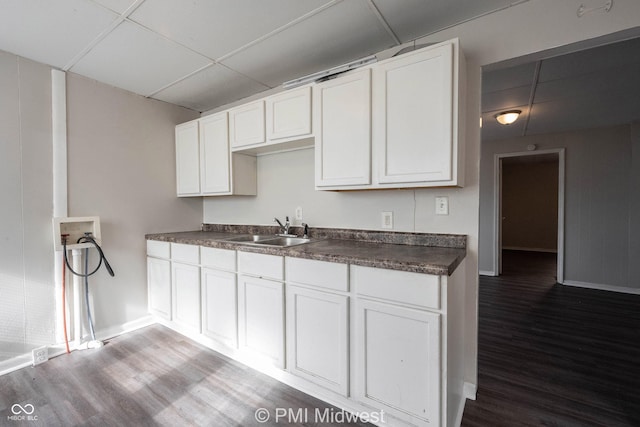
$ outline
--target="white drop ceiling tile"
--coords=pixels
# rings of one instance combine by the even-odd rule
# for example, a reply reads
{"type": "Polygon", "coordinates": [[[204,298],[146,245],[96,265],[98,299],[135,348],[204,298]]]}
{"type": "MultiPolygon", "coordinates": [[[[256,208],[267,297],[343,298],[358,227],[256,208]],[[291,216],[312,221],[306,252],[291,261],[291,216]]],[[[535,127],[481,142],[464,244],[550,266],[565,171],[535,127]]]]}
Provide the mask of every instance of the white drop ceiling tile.
{"type": "Polygon", "coordinates": [[[484,71],[482,74],[482,92],[483,94],[516,87],[528,85],[530,86],[533,82],[535,72],[536,64],[535,62],[531,62],[520,65],[507,68],[488,71],[484,71]]]}
{"type": "Polygon", "coordinates": [[[119,14],[123,13],[131,6],[137,1],[135,0],[91,0],[119,14]]]}
{"type": "Polygon", "coordinates": [[[487,111],[512,109],[520,105],[524,105],[528,104],[531,90],[531,86],[522,86],[504,90],[482,94],[482,111],[487,111]]]}
{"type": "Polygon", "coordinates": [[[634,39],[598,47],[552,58],[543,61],[540,72],[539,81],[544,82],[557,79],[566,78],[583,74],[605,71],[610,68],[615,68],[640,63],[640,38],[634,39]]]}
{"type": "Polygon", "coordinates": [[[577,129],[585,129],[626,124],[638,119],[638,111],[640,111],[640,98],[632,95],[625,97],[613,93],[606,95],[586,92],[583,96],[557,99],[551,102],[539,103],[533,105],[527,134],[535,134],[567,131],[577,129]]]}
{"type": "Polygon", "coordinates": [[[225,65],[269,86],[276,86],[288,80],[299,77],[350,61],[361,58],[393,46],[394,42],[364,1],[348,0],[337,4],[310,18],[270,37],[222,61],[225,65]]]}
{"type": "Polygon", "coordinates": [[[132,20],[213,59],[217,59],[237,49],[330,2],[329,0],[271,0],[267,1],[235,0],[222,0],[179,1],[171,0],[147,0],[129,16],[132,20]]]}
{"type": "Polygon", "coordinates": [[[269,89],[268,87],[256,82],[221,65],[216,64],[156,94],[154,98],[202,112],[233,102],[259,92],[269,89]]]}
{"type": "Polygon", "coordinates": [[[70,70],[99,81],[143,95],[148,95],[211,63],[208,59],[170,41],[135,24],[125,21],[106,37],[70,70]]]}
{"type": "Polygon", "coordinates": [[[3,0],[2,5],[2,10],[0,14],[0,49],[46,64],[61,68],[68,64],[74,57],[84,49],[102,32],[106,29],[117,19],[117,15],[98,5],[84,0],[29,1],[21,0],[3,0]]]}
{"type": "Polygon", "coordinates": [[[376,6],[394,32],[403,43],[476,17],[509,6],[513,0],[433,0],[429,1],[419,0],[403,0],[399,1],[381,0],[373,0],[376,6]]]}
{"type": "Polygon", "coordinates": [[[535,102],[547,102],[558,98],[575,97],[580,97],[587,93],[596,98],[603,97],[605,98],[615,94],[623,99],[628,93],[640,98],[640,62],[636,64],[631,64],[625,67],[615,68],[608,68],[597,72],[586,74],[581,74],[567,78],[557,79],[544,82],[539,84],[536,91],[535,102]]]}

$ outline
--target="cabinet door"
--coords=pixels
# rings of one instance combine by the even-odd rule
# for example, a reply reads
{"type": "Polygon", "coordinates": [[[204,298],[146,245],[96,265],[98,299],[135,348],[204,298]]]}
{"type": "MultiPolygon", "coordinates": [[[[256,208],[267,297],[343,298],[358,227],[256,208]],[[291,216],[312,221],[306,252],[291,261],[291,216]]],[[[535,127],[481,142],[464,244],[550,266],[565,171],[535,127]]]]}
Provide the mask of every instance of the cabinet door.
{"type": "Polygon", "coordinates": [[[349,327],[348,314],[348,297],[289,285],[287,289],[287,367],[290,372],[346,396],[348,395],[348,331],[349,327]]]}
{"type": "Polygon", "coordinates": [[[199,142],[198,121],[192,121],[175,127],[176,160],[176,169],[177,191],[177,196],[185,196],[198,195],[200,192],[200,176],[199,171],[200,167],[199,158],[199,142]]]}
{"type": "Polygon", "coordinates": [[[401,56],[397,59],[383,63],[374,68],[373,82],[374,94],[373,106],[374,144],[379,162],[377,177],[380,184],[431,182],[452,180],[453,145],[453,84],[454,80],[453,67],[453,46],[448,44],[439,47],[401,56]]]}
{"type": "Polygon", "coordinates": [[[200,147],[201,190],[202,194],[209,194],[228,193],[231,191],[230,182],[230,158],[228,134],[227,113],[224,113],[208,116],[200,120],[200,147]]]}
{"type": "Polygon", "coordinates": [[[266,142],[265,135],[265,117],[264,100],[250,103],[236,108],[229,111],[230,139],[232,149],[266,142]]]}
{"type": "Polygon", "coordinates": [[[440,425],[441,366],[440,345],[440,314],[360,299],[357,303],[356,360],[356,397],[362,402],[384,410],[417,425],[440,425]]]}
{"type": "Polygon", "coordinates": [[[171,266],[169,260],[147,257],[147,264],[148,298],[148,306],[149,312],[162,318],[167,320],[171,320],[171,266]]]}
{"type": "Polygon", "coordinates": [[[202,293],[203,309],[202,328],[203,334],[225,345],[233,348],[237,348],[237,338],[238,334],[237,321],[237,298],[236,277],[236,273],[226,272],[206,268],[202,268],[202,293]]]}
{"type": "Polygon", "coordinates": [[[284,334],[284,302],[283,283],[269,280],[240,275],[238,279],[239,289],[239,328],[240,348],[247,352],[258,356],[283,369],[285,365],[284,334]]]}
{"type": "Polygon", "coordinates": [[[266,112],[267,122],[267,134],[269,140],[275,140],[287,138],[291,138],[311,134],[311,87],[304,87],[299,89],[291,90],[267,98],[266,112]]]}
{"type": "Polygon", "coordinates": [[[320,84],[314,87],[314,125],[316,134],[315,151],[315,184],[319,188],[361,185],[369,185],[371,180],[371,71],[367,69],[347,76],[334,79],[320,84]]]}
{"type": "Polygon", "coordinates": [[[201,316],[200,301],[200,268],[197,266],[184,264],[173,262],[172,265],[172,320],[177,324],[198,333],[200,332],[200,322],[201,316]]]}

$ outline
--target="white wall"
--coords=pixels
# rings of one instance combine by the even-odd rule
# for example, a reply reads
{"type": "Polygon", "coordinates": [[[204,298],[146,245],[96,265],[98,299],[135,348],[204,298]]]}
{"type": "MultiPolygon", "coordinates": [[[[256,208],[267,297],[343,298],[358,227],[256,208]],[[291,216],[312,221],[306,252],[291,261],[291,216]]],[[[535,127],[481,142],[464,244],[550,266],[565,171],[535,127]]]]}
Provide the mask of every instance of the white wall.
{"type": "Polygon", "coordinates": [[[51,93],[50,67],[0,51],[0,279],[0,360],[5,353],[19,352],[54,341],[55,318],[53,268],[53,246],[51,229],[52,205],[51,93]]]}
{"type": "MultiPolygon", "coordinates": [[[[412,191],[401,191],[380,194],[373,192],[329,196],[315,195],[290,201],[285,209],[257,198],[237,201],[232,198],[209,199],[204,202],[204,222],[268,222],[271,216],[291,212],[290,207],[304,202],[318,207],[317,214],[305,213],[305,217],[313,225],[352,227],[355,222],[360,228],[377,227],[378,211],[388,202],[393,203],[398,229],[412,230],[411,220],[415,220],[414,231],[468,234],[466,327],[467,341],[467,364],[466,381],[476,384],[477,371],[477,313],[479,194],[478,180],[480,152],[480,82],[481,66],[633,28],[640,26],[640,2],[633,0],[617,0],[610,13],[594,13],[578,19],[576,12],[582,1],[532,0],[504,10],[445,30],[417,40],[418,43],[436,42],[458,37],[467,59],[467,73],[466,186],[462,189],[443,189],[420,190],[415,192],[415,205],[411,202],[412,191]],[[450,199],[451,215],[444,217],[433,215],[434,197],[446,194],[450,199]],[[243,207],[242,217],[232,215],[233,207],[243,207]],[[363,218],[357,222],[351,218],[363,218]]],[[[283,159],[261,160],[264,175],[259,185],[263,192],[300,195],[310,191],[306,180],[287,180],[288,188],[269,189],[271,183],[281,184],[276,177],[282,170],[294,167],[305,171],[314,168],[310,155],[299,155],[303,165],[289,165],[282,154],[283,159]],[[264,174],[267,165],[274,165],[269,176],[264,174]]]]}
{"type": "Polygon", "coordinates": [[[631,248],[639,243],[633,235],[633,230],[639,219],[632,209],[632,204],[637,200],[638,186],[634,186],[631,178],[640,166],[637,152],[633,152],[630,125],[526,137],[494,141],[486,141],[482,143],[481,184],[480,270],[491,271],[494,260],[493,242],[495,233],[494,191],[494,154],[525,151],[528,144],[536,144],[541,150],[553,148],[566,148],[565,231],[565,281],[640,289],[640,275],[634,272],[640,252],[631,248]]]}
{"type": "Polygon", "coordinates": [[[95,300],[95,324],[97,330],[113,329],[147,315],[145,244],[144,234],[150,233],[194,229],[199,229],[202,218],[202,202],[200,198],[176,198],[174,125],[198,117],[194,111],[149,99],[70,73],[67,77],[68,145],[68,186],[69,216],[100,216],[104,251],[117,275],[112,279],[103,269],[89,280],[95,300]]]}

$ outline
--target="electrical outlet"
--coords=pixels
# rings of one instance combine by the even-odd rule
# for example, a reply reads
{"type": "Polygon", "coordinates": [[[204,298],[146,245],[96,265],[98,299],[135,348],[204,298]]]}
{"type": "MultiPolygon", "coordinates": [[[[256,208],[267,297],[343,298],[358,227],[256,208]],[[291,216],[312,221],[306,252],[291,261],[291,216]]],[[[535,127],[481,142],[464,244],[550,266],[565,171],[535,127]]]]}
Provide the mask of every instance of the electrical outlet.
{"type": "Polygon", "coordinates": [[[43,363],[47,361],[48,361],[48,347],[44,346],[43,347],[37,348],[32,350],[33,367],[34,366],[35,366],[43,363]]]}
{"type": "Polygon", "coordinates": [[[382,222],[381,227],[384,229],[393,229],[393,212],[382,212],[382,222]]]}
{"type": "Polygon", "coordinates": [[[435,211],[436,215],[449,215],[449,208],[448,197],[444,196],[440,196],[442,197],[436,197],[435,200],[435,211]]]}
{"type": "Polygon", "coordinates": [[[298,221],[302,221],[303,219],[303,211],[302,207],[298,206],[295,210],[295,219],[298,221]]]}

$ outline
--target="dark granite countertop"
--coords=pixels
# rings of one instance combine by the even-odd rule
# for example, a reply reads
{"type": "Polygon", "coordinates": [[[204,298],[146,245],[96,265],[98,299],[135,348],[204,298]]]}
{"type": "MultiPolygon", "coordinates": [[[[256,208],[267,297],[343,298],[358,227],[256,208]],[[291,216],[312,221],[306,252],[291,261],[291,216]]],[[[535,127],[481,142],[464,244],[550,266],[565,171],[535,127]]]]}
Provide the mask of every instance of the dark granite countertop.
{"type": "Polygon", "coordinates": [[[310,243],[284,248],[268,246],[257,246],[231,242],[225,240],[241,234],[274,234],[278,230],[271,227],[214,225],[208,224],[203,226],[206,231],[194,231],[153,234],[146,235],[147,240],[154,240],[252,252],[286,256],[406,271],[438,275],[451,275],[466,255],[466,236],[439,234],[365,231],[358,230],[314,229],[309,233],[312,239],[310,243]]]}

